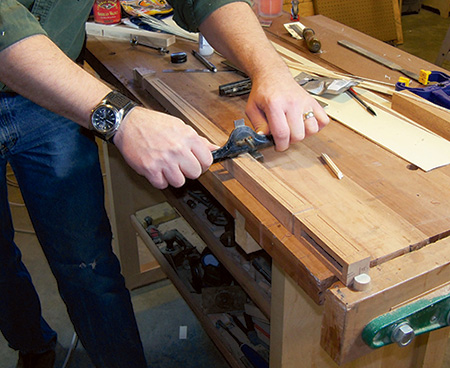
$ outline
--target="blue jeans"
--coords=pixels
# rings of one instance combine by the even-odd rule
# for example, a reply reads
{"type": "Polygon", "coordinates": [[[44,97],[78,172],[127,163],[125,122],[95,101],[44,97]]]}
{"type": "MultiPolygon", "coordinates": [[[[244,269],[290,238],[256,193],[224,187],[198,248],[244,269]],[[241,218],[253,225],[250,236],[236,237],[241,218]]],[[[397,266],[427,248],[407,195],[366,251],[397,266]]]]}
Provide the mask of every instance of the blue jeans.
{"type": "Polygon", "coordinates": [[[96,367],[132,367],[136,368],[147,367],[132,307],[130,296],[120,272],[120,265],[112,250],[110,225],[104,207],[104,191],[96,143],[90,135],[82,133],[78,125],[46,110],[19,96],[0,93],[0,329],[12,348],[25,353],[37,353],[47,351],[55,346],[56,334],[42,317],[39,299],[27,270],[21,260],[21,253],[14,241],[14,232],[7,195],[6,166],[8,161],[14,171],[37,236],[56,280],[60,294],[66,305],[76,332],[96,367]]]}

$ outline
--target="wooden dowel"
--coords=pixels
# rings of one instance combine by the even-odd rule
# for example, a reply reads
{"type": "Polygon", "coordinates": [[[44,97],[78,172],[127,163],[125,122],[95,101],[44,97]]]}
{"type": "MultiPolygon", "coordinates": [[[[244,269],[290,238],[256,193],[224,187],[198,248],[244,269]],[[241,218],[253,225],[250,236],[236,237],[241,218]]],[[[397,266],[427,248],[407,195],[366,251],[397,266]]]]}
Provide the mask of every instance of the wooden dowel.
{"type": "Polygon", "coordinates": [[[342,172],[340,170],[336,165],[326,153],[322,153],[321,157],[322,157],[325,162],[333,172],[340,181],[344,176],[342,172]]]}

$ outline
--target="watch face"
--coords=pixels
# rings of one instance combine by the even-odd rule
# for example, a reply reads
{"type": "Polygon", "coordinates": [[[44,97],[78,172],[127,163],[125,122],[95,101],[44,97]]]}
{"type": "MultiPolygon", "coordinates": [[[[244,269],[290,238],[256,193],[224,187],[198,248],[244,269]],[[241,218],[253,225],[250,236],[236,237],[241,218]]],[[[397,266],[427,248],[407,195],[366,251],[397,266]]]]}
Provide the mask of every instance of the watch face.
{"type": "Polygon", "coordinates": [[[94,112],[92,116],[92,124],[95,130],[101,133],[106,133],[110,132],[115,129],[117,123],[119,119],[118,115],[118,111],[112,106],[105,105],[97,108],[94,112]]]}

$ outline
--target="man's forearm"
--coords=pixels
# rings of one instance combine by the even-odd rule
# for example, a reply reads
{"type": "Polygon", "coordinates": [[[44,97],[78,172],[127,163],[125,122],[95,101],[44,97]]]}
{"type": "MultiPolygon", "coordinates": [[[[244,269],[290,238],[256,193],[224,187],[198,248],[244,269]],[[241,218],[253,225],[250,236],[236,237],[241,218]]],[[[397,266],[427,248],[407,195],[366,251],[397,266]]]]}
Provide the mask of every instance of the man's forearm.
{"type": "Polygon", "coordinates": [[[36,103],[50,110],[60,114],[86,127],[88,126],[91,110],[111,89],[103,83],[77,65],[69,58],[52,42],[44,35],[34,35],[14,44],[0,52],[0,80],[13,90],[36,103]]]}
{"type": "Polygon", "coordinates": [[[200,26],[200,30],[206,37],[213,47],[231,61],[241,68],[245,70],[250,77],[263,76],[267,73],[288,73],[288,70],[275,50],[267,38],[259,23],[257,18],[248,4],[241,2],[234,2],[226,5],[218,9],[209,16],[200,26]]]}

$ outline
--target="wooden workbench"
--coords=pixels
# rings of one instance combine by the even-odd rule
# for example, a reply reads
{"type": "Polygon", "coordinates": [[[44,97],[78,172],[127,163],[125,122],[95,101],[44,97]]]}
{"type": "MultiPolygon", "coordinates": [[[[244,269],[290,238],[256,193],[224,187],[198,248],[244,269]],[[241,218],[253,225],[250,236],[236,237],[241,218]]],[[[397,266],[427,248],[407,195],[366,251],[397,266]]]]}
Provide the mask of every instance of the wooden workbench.
{"type": "MultiPolygon", "coordinates": [[[[275,179],[266,187],[289,188],[305,207],[292,203],[279,212],[279,203],[265,202],[267,188],[255,182],[255,171],[245,173],[246,158],[238,159],[238,164],[213,165],[199,180],[233,217],[242,219],[246,230],[272,258],[272,293],[270,317],[271,323],[271,367],[334,367],[338,364],[347,367],[437,367],[441,365],[448,337],[448,329],[442,329],[416,337],[409,346],[401,348],[394,344],[372,351],[361,339],[362,328],[373,319],[433,292],[443,292],[450,277],[450,195],[450,167],[446,166],[426,173],[338,123],[332,122],[327,128],[281,155],[266,149],[263,174],[273,175],[275,179]],[[358,261],[368,259],[367,271],[372,279],[369,291],[355,292],[350,285],[351,272],[345,274],[318,245],[331,227],[346,246],[357,248],[358,261]],[[317,158],[323,152],[329,152],[346,176],[346,181],[338,182],[317,158]],[[307,211],[315,216],[302,216],[307,211]]],[[[233,120],[244,118],[246,97],[226,98],[218,97],[218,86],[242,78],[232,73],[162,73],[162,69],[173,68],[166,56],[158,55],[146,49],[132,48],[127,42],[89,37],[87,62],[104,78],[146,105],[160,109],[160,105],[144,90],[133,83],[133,68],[153,69],[155,75],[207,120],[215,124],[223,134],[228,134],[233,126],[233,120]]],[[[353,40],[409,69],[438,68],[399,50],[321,16],[302,18],[302,23],[312,27],[322,42],[322,53],[315,55],[308,53],[301,42],[289,38],[281,23],[289,19],[286,13],[267,30],[270,38],[320,65],[372,79],[396,81],[400,75],[338,46],[336,41],[345,38],[353,40]]],[[[165,199],[164,194],[154,190],[125,164],[116,149],[108,149],[107,165],[116,245],[128,285],[133,288],[159,275],[159,269],[142,274],[136,249],[135,231],[129,223],[129,216],[141,209],[165,199]]],[[[196,45],[179,39],[169,51],[190,51],[196,45]]],[[[184,67],[199,67],[194,58],[190,58],[184,67]]],[[[211,61],[220,66],[221,57],[215,54],[211,61]]]]}

